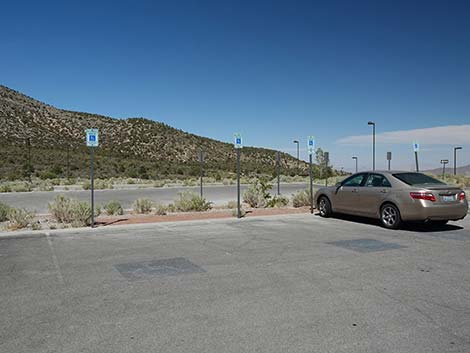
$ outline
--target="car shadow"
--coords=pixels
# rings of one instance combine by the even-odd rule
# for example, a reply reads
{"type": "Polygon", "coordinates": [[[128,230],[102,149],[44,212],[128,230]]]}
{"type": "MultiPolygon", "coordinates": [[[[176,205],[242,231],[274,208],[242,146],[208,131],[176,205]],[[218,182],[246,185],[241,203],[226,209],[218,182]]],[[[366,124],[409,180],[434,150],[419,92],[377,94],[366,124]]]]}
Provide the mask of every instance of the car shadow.
{"type": "MultiPolygon", "coordinates": [[[[409,222],[403,224],[400,230],[404,231],[417,232],[441,232],[461,230],[465,228],[460,226],[452,224],[440,225],[428,222],[429,223],[418,222],[420,223],[407,223],[409,222]]],[[[338,219],[351,222],[364,224],[377,226],[378,227],[383,227],[378,219],[367,218],[365,217],[342,214],[335,213],[331,218],[338,219]]],[[[316,216],[320,217],[318,213],[316,213],[316,216]]]]}

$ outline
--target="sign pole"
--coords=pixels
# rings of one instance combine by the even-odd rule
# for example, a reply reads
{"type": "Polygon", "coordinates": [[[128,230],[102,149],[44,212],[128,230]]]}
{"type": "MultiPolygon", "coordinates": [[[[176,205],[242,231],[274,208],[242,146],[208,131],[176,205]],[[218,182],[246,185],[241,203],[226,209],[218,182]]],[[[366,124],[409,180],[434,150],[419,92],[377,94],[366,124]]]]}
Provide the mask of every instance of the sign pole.
{"type": "Polygon", "coordinates": [[[416,168],[416,172],[419,172],[419,168],[418,155],[418,151],[415,151],[415,160],[416,168]]]}
{"type": "Polygon", "coordinates": [[[241,218],[241,213],[240,186],[240,148],[238,148],[236,149],[237,155],[237,218],[241,218]]]}
{"type": "Polygon", "coordinates": [[[86,129],[86,144],[90,149],[90,168],[91,190],[91,223],[90,221],[91,228],[94,228],[95,221],[94,218],[94,148],[99,146],[99,133],[98,129],[86,129]]]}
{"type": "Polygon", "coordinates": [[[329,152],[324,152],[325,162],[325,186],[328,186],[328,172],[329,156],[329,152]]]}
{"type": "Polygon", "coordinates": [[[202,150],[199,152],[200,166],[200,195],[202,199],[203,197],[203,185],[204,167],[204,153],[202,150]]]}
{"type": "Polygon", "coordinates": [[[91,205],[91,228],[95,227],[94,226],[94,147],[90,147],[91,159],[91,205]]]}
{"type": "Polygon", "coordinates": [[[309,157],[309,168],[310,186],[310,211],[312,215],[313,213],[313,182],[312,163],[312,155],[310,152],[309,157]]]}
{"type": "Polygon", "coordinates": [[[280,153],[278,150],[276,153],[276,159],[277,177],[277,194],[280,195],[280,153]]]}

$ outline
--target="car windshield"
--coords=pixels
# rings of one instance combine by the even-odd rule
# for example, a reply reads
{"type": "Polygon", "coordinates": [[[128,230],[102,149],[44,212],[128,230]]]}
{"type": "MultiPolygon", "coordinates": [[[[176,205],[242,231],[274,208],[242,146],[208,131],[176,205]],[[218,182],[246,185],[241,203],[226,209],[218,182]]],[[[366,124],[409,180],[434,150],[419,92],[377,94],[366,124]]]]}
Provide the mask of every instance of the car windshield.
{"type": "Polygon", "coordinates": [[[402,181],[407,184],[412,186],[415,185],[419,185],[434,184],[441,185],[446,184],[436,179],[424,174],[420,173],[396,173],[398,174],[393,174],[394,177],[402,181]]]}

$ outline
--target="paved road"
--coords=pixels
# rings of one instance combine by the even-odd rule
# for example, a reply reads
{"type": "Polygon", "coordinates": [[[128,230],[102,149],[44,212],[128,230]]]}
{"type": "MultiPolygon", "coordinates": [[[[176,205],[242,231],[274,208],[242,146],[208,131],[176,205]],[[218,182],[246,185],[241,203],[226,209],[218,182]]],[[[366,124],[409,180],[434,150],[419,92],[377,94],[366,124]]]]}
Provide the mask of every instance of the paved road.
{"type": "MultiPolygon", "coordinates": [[[[119,200],[124,208],[131,208],[133,203],[136,199],[144,197],[152,199],[157,202],[164,204],[172,203],[177,197],[179,192],[190,190],[196,193],[200,191],[199,187],[166,187],[162,188],[125,189],[107,190],[95,190],[95,199],[97,204],[105,204],[111,200],[119,200]]],[[[16,193],[0,193],[0,201],[14,207],[22,207],[30,210],[34,210],[38,213],[48,213],[48,203],[52,201],[58,194],[63,194],[75,199],[86,200],[90,200],[90,191],[66,191],[64,192],[38,192],[16,193]]],[[[236,200],[236,186],[208,186],[204,188],[204,196],[216,205],[220,205],[225,204],[229,201],[236,200]]],[[[281,193],[288,196],[297,191],[308,188],[306,184],[286,184],[281,186],[281,193]]],[[[248,186],[242,185],[242,192],[248,186]]],[[[277,192],[277,188],[272,190],[273,194],[277,192]]]]}
{"type": "Polygon", "coordinates": [[[0,351],[29,353],[124,352],[270,352],[343,352],[347,353],[382,352],[470,352],[470,222],[466,220],[439,229],[417,228],[395,231],[382,229],[373,222],[335,218],[326,220],[309,214],[271,217],[101,228],[93,231],[54,231],[51,236],[0,239],[0,351]]]}

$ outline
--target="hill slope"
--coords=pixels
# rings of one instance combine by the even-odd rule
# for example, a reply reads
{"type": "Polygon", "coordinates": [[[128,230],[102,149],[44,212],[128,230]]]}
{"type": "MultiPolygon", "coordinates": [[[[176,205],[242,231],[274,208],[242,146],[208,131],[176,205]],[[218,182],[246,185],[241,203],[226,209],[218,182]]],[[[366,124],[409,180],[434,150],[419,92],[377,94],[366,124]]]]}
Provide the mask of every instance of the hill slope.
{"type": "MultiPolygon", "coordinates": [[[[470,165],[465,166],[457,167],[456,171],[458,175],[470,176],[470,165]]],[[[437,169],[427,170],[426,172],[431,174],[438,175],[442,174],[442,168],[435,168],[437,169]]],[[[447,166],[446,164],[446,174],[453,174],[453,163],[452,165],[448,164],[447,166]]]]}
{"type": "MultiPolygon", "coordinates": [[[[235,170],[235,154],[232,145],[181,131],[159,122],[143,118],[115,119],[100,115],[62,110],[38,101],[11,89],[0,85],[0,178],[12,179],[26,176],[31,171],[39,176],[87,176],[89,166],[89,152],[84,144],[85,128],[96,128],[100,129],[100,147],[96,150],[97,172],[98,177],[122,176],[139,177],[156,177],[164,175],[198,175],[199,171],[197,153],[201,148],[205,151],[208,175],[226,174],[235,170]]],[[[244,173],[274,173],[275,151],[266,148],[243,148],[242,161],[244,173]]],[[[283,173],[306,172],[306,164],[300,163],[301,170],[296,171],[297,160],[288,154],[282,154],[283,173]]]]}

